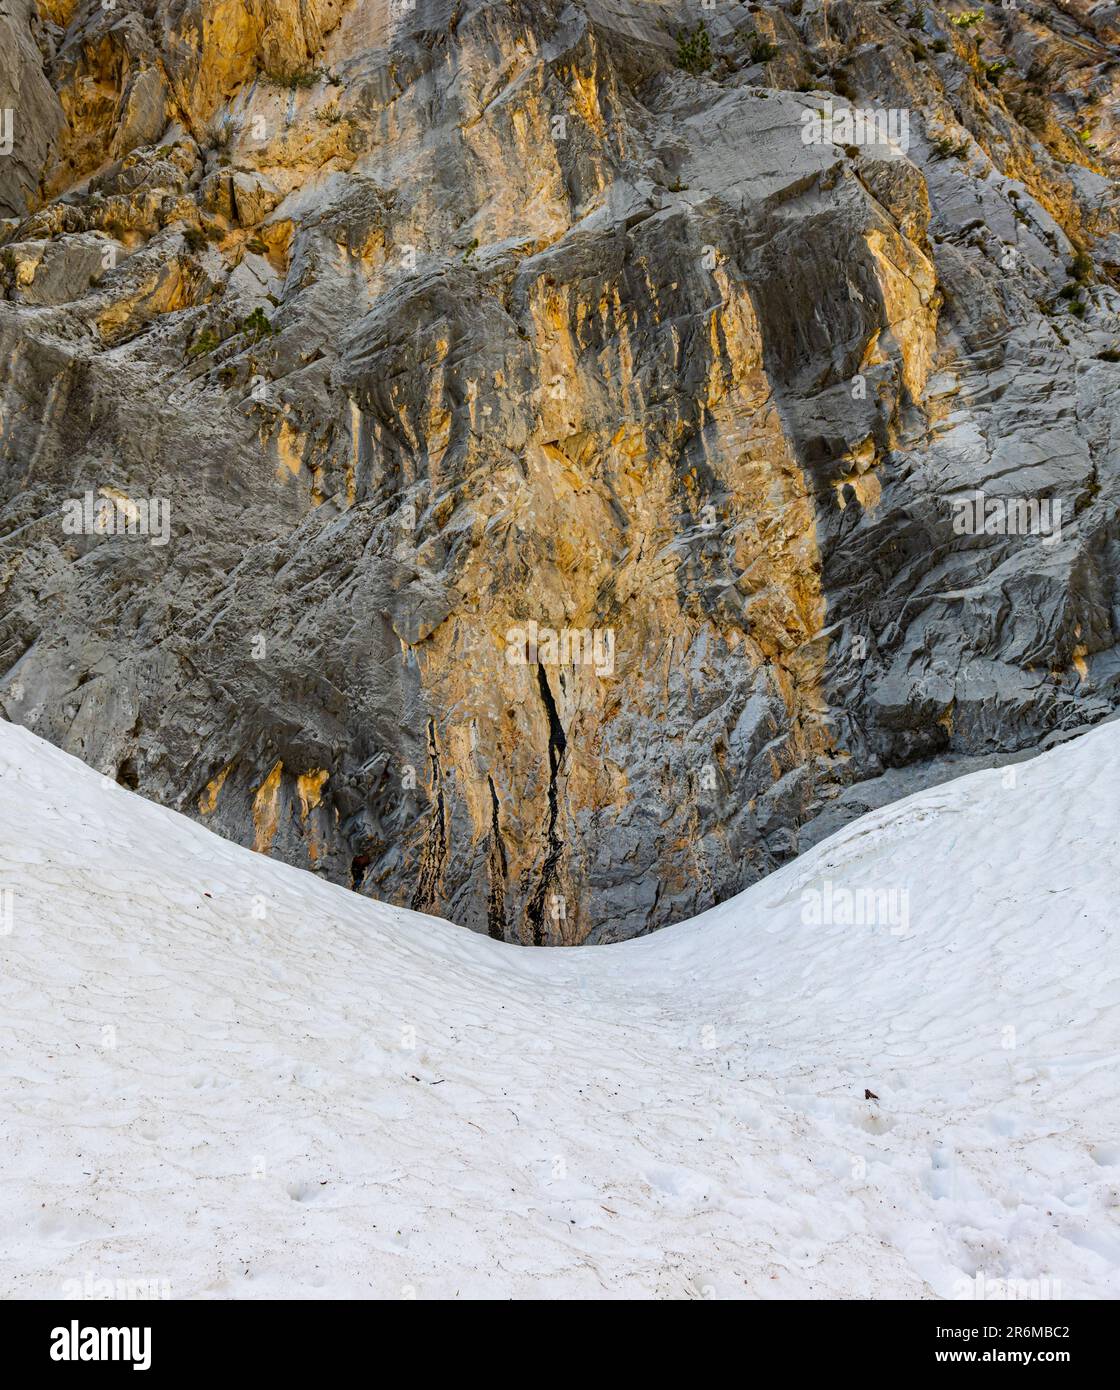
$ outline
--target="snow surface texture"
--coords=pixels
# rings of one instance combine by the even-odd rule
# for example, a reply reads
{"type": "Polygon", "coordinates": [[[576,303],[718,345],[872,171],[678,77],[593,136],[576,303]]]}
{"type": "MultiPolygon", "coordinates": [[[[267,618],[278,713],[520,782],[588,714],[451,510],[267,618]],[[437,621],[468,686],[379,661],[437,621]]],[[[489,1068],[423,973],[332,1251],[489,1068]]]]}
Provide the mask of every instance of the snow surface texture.
{"type": "Polygon", "coordinates": [[[100,1280],[150,1280],[175,1296],[956,1297],[1012,1279],[1067,1297],[1120,1295],[1120,927],[1117,922],[1120,724],[1108,725],[1014,770],[982,772],[867,815],[746,893],[692,922],[619,946],[541,952],[504,945],[431,918],[383,906],[241,848],[116,786],[19,727],[0,723],[0,984],[3,1180],[0,1184],[0,1294],[63,1297],[100,1280]],[[882,889],[880,925],[813,924],[816,916],[843,915],[841,889],[882,889]]]}

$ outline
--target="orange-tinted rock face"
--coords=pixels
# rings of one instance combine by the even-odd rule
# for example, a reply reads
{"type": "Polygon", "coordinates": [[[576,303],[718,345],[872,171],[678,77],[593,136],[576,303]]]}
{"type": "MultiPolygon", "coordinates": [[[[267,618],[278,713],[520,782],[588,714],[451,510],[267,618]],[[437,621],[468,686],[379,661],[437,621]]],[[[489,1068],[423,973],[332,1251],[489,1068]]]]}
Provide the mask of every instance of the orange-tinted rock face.
{"type": "Polygon", "coordinates": [[[310,4],[228,1],[141,9],[16,9],[2,75],[15,97],[0,264],[0,497],[0,697],[5,715],[242,842],[356,888],[528,945],[631,937],[719,902],[867,804],[1105,714],[1116,702],[1116,464],[1110,442],[1120,261],[1112,167],[1114,38],[1075,6],[1049,23],[1023,10],[966,25],[927,5],[922,28],[883,3],[775,4],[698,14],[668,0],[310,4]],[[1065,530],[1050,537],[961,522],[958,500],[975,495],[1062,503],[1065,530]],[[63,529],[62,507],[90,493],[133,526],[63,529]],[[143,529],[153,499],[168,507],[168,541],[143,529]]]}

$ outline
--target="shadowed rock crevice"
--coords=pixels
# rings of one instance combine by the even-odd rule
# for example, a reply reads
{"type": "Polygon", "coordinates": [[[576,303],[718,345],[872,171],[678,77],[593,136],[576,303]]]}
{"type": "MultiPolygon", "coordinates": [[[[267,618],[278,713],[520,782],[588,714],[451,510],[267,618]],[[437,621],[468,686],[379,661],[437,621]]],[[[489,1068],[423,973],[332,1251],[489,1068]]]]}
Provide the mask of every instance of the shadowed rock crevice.
{"type": "Polygon", "coordinates": [[[508,867],[501,830],[499,801],[492,777],[488,777],[492,806],[492,827],[488,855],[488,865],[490,889],[488,923],[489,936],[498,940],[504,940],[506,933],[505,896],[508,867]]]}
{"type": "Polygon", "coordinates": [[[536,668],[542,702],[545,710],[548,726],[548,788],[547,792],[548,820],[545,835],[546,850],[537,885],[528,903],[526,914],[531,929],[533,945],[542,946],[555,932],[562,941],[565,933],[566,912],[553,911],[553,925],[550,929],[544,922],[546,904],[552,889],[559,881],[559,868],[565,846],[559,831],[560,809],[560,791],[559,784],[567,743],[544,666],[539,664],[536,668]]]}
{"type": "Polygon", "coordinates": [[[438,900],[440,882],[447,854],[447,831],[442,770],[434,722],[428,721],[428,747],[431,778],[432,812],[422,853],[416,889],[411,906],[416,911],[429,910],[432,903],[438,900]]]}

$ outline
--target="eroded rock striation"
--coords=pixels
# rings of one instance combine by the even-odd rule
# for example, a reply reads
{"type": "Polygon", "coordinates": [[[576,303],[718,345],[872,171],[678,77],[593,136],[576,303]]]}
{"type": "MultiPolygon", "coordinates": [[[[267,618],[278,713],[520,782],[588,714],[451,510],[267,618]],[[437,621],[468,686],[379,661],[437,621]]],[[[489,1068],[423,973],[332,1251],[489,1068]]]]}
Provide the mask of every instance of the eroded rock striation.
{"type": "Polygon", "coordinates": [[[0,21],[0,98],[9,150],[0,159],[0,711],[111,776],[256,848],[366,892],[526,945],[617,941],[694,914],[744,888],[863,805],[1104,718],[1120,704],[1120,470],[1112,424],[1120,415],[1120,205],[1116,183],[1120,7],[1083,0],[1012,5],[850,0],[704,5],[655,0],[114,0],[9,0],[0,21]]]}

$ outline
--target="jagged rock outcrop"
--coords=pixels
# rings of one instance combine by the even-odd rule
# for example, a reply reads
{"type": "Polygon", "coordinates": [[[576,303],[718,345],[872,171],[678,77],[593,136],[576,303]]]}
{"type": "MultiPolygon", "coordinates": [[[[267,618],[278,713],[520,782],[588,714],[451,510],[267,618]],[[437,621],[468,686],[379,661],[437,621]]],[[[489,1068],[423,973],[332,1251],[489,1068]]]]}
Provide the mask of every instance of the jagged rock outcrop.
{"type": "Polygon", "coordinates": [[[1106,715],[1120,703],[1116,395],[1120,374],[1120,227],[1113,164],[1120,26],[1111,4],[917,5],[875,0],[700,6],[645,0],[450,0],[89,5],[9,6],[0,105],[15,110],[13,156],[0,160],[0,364],[0,710],[97,767],[239,840],[352,886],[527,945],[622,939],[698,912],[767,872],[862,803],[855,786],[881,777],[907,791],[958,759],[1009,754],[1106,715]],[[978,493],[1006,504],[1047,503],[1052,535],[960,528],[960,501],[978,493]]]}

